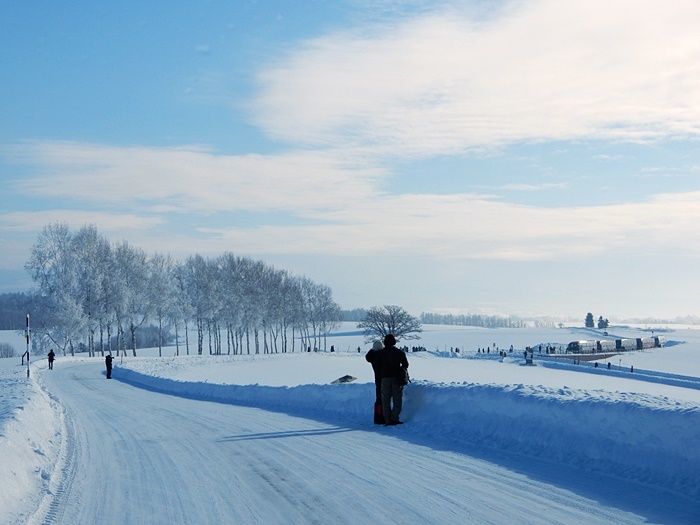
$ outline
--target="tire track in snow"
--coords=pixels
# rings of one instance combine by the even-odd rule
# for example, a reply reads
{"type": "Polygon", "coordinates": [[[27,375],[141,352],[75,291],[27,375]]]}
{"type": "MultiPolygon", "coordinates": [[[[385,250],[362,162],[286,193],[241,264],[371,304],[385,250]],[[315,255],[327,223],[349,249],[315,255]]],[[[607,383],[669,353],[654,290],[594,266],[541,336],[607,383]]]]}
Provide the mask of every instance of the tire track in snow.
{"type": "Polygon", "coordinates": [[[71,488],[77,466],[75,440],[70,437],[74,435],[74,427],[72,419],[61,402],[46,386],[43,382],[39,381],[40,387],[49,398],[54,409],[57,413],[59,420],[59,428],[57,436],[60,443],[59,451],[50,478],[48,489],[37,510],[28,520],[28,525],[53,525],[62,521],[64,505],[67,495],[71,493],[71,488]]]}

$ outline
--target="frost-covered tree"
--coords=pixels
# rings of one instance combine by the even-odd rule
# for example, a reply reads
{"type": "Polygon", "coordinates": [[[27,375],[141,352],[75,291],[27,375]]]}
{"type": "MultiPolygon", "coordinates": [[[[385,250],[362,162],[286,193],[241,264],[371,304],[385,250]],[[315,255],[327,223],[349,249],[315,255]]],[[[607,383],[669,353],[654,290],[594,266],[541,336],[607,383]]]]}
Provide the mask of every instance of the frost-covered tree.
{"type": "MultiPolygon", "coordinates": [[[[101,356],[105,356],[105,351],[111,352],[112,348],[112,329],[115,324],[119,325],[118,319],[122,317],[122,313],[124,309],[125,292],[120,280],[114,278],[116,265],[115,258],[111,244],[109,250],[105,255],[104,270],[101,277],[100,308],[100,346],[101,356]]],[[[119,351],[119,343],[116,350],[119,351]]]]}
{"type": "Polygon", "coordinates": [[[151,344],[158,344],[160,356],[166,333],[174,326],[179,353],[179,331],[183,324],[189,354],[188,324],[193,320],[197,327],[197,352],[202,355],[206,335],[210,354],[221,354],[225,337],[228,353],[286,352],[290,341],[293,352],[297,333],[306,344],[325,347],[326,335],[336,327],[340,317],[340,307],[333,301],[330,287],[316,284],[304,277],[296,277],[261,262],[227,253],[211,260],[195,254],[177,265],[169,255],[157,253],[150,257],[145,251],[123,242],[112,245],[91,226],[84,226],[74,235],[65,224],[53,224],[45,227],[34,246],[31,257],[25,266],[37,284],[44,308],[33,331],[45,334],[47,340],[65,351],[85,347],[93,355],[98,347],[102,353],[112,349],[112,329],[116,327],[117,355],[129,345],[136,356],[137,330],[152,322],[157,325],[158,337],[151,344]],[[99,347],[95,340],[99,329],[99,347]]]}
{"type": "Polygon", "coordinates": [[[162,348],[164,339],[163,328],[163,323],[173,317],[173,311],[175,307],[176,288],[174,281],[174,264],[172,258],[168,255],[157,253],[149,261],[150,270],[148,290],[149,296],[149,301],[152,306],[153,315],[158,324],[158,342],[159,356],[162,356],[162,348]]]}
{"type": "Polygon", "coordinates": [[[197,342],[197,355],[203,355],[204,338],[214,316],[218,300],[218,295],[216,283],[216,274],[217,264],[199,255],[188,257],[184,265],[187,270],[187,288],[192,307],[198,335],[197,342]]]}
{"type": "Polygon", "coordinates": [[[329,287],[317,284],[302,276],[299,280],[299,288],[301,299],[301,320],[300,327],[302,338],[307,346],[311,346],[315,349],[321,348],[321,341],[325,350],[326,345],[325,335],[340,323],[340,308],[332,301],[332,293],[329,287]]]}
{"type": "Polygon", "coordinates": [[[243,277],[240,270],[241,269],[242,259],[227,251],[220,259],[220,282],[222,302],[221,309],[221,321],[226,328],[227,352],[236,354],[242,352],[243,331],[242,324],[244,308],[243,297],[243,277]]]}
{"type": "Polygon", "coordinates": [[[260,353],[260,328],[263,323],[263,319],[265,315],[264,304],[262,298],[262,282],[264,267],[262,261],[257,261],[247,258],[242,258],[240,268],[243,282],[242,293],[242,302],[245,309],[243,315],[243,325],[246,335],[246,341],[247,353],[250,353],[250,336],[253,336],[254,351],[255,355],[260,353]]]}
{"type": "Polygon", "coordinates": [[[263,353],[272,353],[278,351],[277,342],[278,342],[280,321],[282,316],[282,309],[280,301],[280,296],[282,277],[281,272],[271,267],[267,266],[262,269],[260,277],[260,286],[261,294],[260,298],[262,309],[264,314],[261,319],[262,324],[263,348],[263,353]],[[268,341],[268,333],[270,337],[268,341]]]}
{"type": "Polygon", "coordinates": [[[58,296],[71,293],[74,283],[74,268],[75,264],[71,250],[72,234],[66,224],[54,223],[44,227],[33,246],[29,261],[25,264],[25,268],[30,274],[41,293],[50,296],[58,296]]]}
{"type": "Polygon", "coordinates": [[[289,350],[289,341],[291,341],[291,351],[294,352],[296,339],[295,335],[296,331],[302,322],[302,298],[300,289],[298,285],[298,279],[284,272],[280,286],[279,297],[282,309],[281,325],[282,347],[283,353],[289,350]],[[291,337],[287,336],[291,330],[291,337]]]}
{"type": "Polygon", "coordinates": [[[77,344],[85,333],[89,323],[81,304],[72,297],[66,296],[58,297],[55,307],[44,321],[53,328],[49,331],[45,332],[51,341],[62,350],[63,354],[68,351],[74,356],[77,344]]]}
{"type": "Polygon", "coordinates": [[[139,248],[133,247],[124,241],[116,246],[115,253],[115,274],[114,278],[119,279],[125,293],[124,298],[123,322],[127,324],[130,336],[132,354],[136,358],[136,330],[142,326],[149,318],[154,307],[149,300],[149,266],[146,252],[139,248]]]}
{"type": "Polygon", "coordinates": [[[377,338],[382,339],[388,334],[393,334],[397,340],[404,339],[404,340],[419,339],[422,328],[419,320],[406,312],[403,308],[393,305],[386,305],[382,307],[373,307],[368,310],[363,320],[356,326],[363,330],[363,334],[365,338],[365,342],[368,343],[377,338]]]}
{"type": "Polygon", "coordinates": [[[189,345],[188,326],[193,314],[193,308],[188,296],[187,283],[187,267],[181,263],[177,263],[173,269],[174,303],[171,313],[173,323],[175,328],[176,348],[177,356],[180,351],[179,327],[183,324],[184,328],[186,350],[186,354],[189,355],[189,345]]]}
{"type": "Polygon", "coordinates": [[[81,228],[72,238],[70,249],[74,267],[76,286],[76,299],[81,304],[87,331],[87,348],[90,356],[94,356],[95,348],[94,334],[102,327],[102,307],[103,301],[101,294],[105,292],[103,287],[104,279],[110,276],[106,273],[110,270],[109,259],[111,255],[110,245],[107,239],[99,234],[95,225],[88,225],[81,228]]]}
{"type": "Polygon", "coordinates": [[[334,330],[340,325],[341,311],[340,307],[333,301],[331,288],[325,285],[318,285],[316,291],[316,310],[315,315],[317,315],[319,331],[323,338],[323,347],[327,350],[327,335],[334,330]]]}
{"type": "Polygon", "coordinates": [[[48,306],[41,316],[36,316],[32,328],[35,336],[48,339],[65,352],[67,347],[73,353],[81,334],[78,329],[85,325],[82,310],[79,305],[76,272],[77,263],[72,249],[73,235],[66,224],[54,223],[44,227],[33,246],[30,257],[25,266],[38,288],[38,293],[44,297],[48,306]]]}

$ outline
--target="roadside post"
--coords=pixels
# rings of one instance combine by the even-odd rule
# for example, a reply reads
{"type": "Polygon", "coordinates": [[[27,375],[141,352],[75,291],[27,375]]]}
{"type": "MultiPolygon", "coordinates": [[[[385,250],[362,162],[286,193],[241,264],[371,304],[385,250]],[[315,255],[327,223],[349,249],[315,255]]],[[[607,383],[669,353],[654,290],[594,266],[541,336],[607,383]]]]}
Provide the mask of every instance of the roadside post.
{"type": "Polygon", "coordinates": [[[31,377],[30,376],[30,316],[28,312],[26,315],[26,333],[25,331],[26,336],[27,348],[26,352],[27,360],[27,378],[31,377]]]}

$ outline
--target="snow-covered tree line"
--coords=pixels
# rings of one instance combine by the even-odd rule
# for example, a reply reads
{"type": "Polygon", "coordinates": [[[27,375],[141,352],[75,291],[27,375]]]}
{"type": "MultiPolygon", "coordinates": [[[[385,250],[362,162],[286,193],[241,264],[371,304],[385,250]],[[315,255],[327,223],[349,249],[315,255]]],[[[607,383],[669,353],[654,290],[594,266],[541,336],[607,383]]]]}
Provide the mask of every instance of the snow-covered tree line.
{"type": "Polygon", "coordinates": [[[168,335],[174,333],[179,355],[181,343],[190,354],[189,328],[197,328],[197,354],[218,354],[291,352],[309,347],[326,348],[325,334],[336,328],[340,318],[340,307],[333,301],[331,288],[251,259],[227,253],[210,259],[195,254],[182,262],[175,262],[170,255],[159,253],[149,255],[142,249],[123,242],[112,244],[90,224],[74,232],[67,225],[55,223],[44,227],[33,247],[29,261],[25,265],[43,298],[44,310],[32,313],[32,332],[43,346],[51,345],[71,354],[83,346],[91,355],[116,350],[117,354],[129,347],[136,356],[136,331],[152,324],[158,328],[159,355],[168,335]]]}
{"type": "Polygon", "coordinates": [[[528,325],[524,320],[511,317],[505,317],[476,314],[450,314],[428,313],[423,312],[420,316],[420,321],[424,324],[437,324],[481,327],[492,328],[521,328],[528,325]]]}

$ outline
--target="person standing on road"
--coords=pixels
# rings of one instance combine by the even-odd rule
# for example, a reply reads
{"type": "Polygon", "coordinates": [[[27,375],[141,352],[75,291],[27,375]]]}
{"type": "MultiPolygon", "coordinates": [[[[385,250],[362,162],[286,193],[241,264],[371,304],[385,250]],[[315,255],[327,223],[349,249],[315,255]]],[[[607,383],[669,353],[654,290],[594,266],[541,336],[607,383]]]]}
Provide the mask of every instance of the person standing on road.
{"type": "Polygon", "coordinates": [[[111,354],[108,354],[105,359],[106,369],[106,377],[107,379],[111,379],[112,366],[112,362],[113,358],[111,354]]]}
{"type": "Polygon", "coordinates": [[[53,365],[55,358],[55,354],[52,348],[50,351],[47,356],[48,358],[48,360],[49,370],[53,370],[53,365]]]}
{"type": "Polygon", "coordinates": [[[376,392],[376,396],[375,403],[381,403],[381,388],[382,382],[380,357],[379,352],[384,348],[380,340],[375,340],[372,347],[366,354],[366,359],[372,366],[374,372],[376,392]]]}
{"type": "Polygon", "coordinates": [[[381,390],[383,410],[386,425],[396,425],[404,423],[399,418],[402,408],[403,383],[400,379],[404,374],[404,369],[408,368],[409,364],[405,353],[396,347],[396,340],[394,334],[387,334],[384,339],[384,349],[378,352],[381,369],[381,390]]]}

